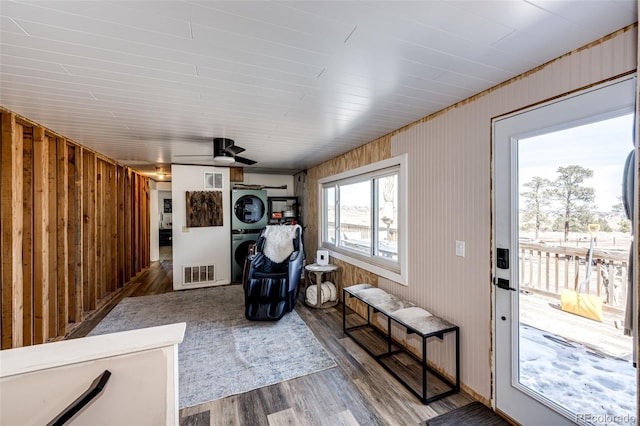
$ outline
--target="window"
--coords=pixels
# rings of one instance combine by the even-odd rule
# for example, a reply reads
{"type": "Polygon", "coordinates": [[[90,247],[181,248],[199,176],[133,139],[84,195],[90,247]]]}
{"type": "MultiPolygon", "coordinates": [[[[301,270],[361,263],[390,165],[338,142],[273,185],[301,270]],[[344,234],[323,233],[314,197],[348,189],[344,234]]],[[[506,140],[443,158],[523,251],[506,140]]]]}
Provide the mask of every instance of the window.
{"type": "Polygon", "coordinates": [[[336,184],[336,188],[340,199],[337,221],[339,231],[337,241],[339,246],[359,253],[365,255],[370,255],[372,244],[372,195],[371,197],[372,178],[367,180],[355,183],[336,184]]]}
{"type": "Polygon", "coordinates": [[[319,233],[322,248],[328,249],[333,256],[403,284],[406,280],[406,268],[403,268],[404,254],[403,246],[406,242],[406,234],[403,230],[407,223],[403,218],[406,202],[404,195],[406,191],[402,184],[406,172],[405,157],[401,156],[319,180],[321,211],[319,233]]]}

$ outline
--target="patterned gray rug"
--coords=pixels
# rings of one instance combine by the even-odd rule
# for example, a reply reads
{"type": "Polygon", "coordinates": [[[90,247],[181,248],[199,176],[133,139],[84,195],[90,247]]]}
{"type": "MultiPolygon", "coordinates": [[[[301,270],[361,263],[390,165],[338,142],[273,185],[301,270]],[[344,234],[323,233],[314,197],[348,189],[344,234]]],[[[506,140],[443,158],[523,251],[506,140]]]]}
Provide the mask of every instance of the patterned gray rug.
{"type": "Polygon", "coordinates": [[[178,346],[179,362],[179,406],[184,408],[295,378],[330,368],[336,365],[304,322],[294,310],[276,322],[253,322],[245,319],[243,290],[239,284],[229,286],[188,290],[143,297],[125,298],[102,320],[89,335],[95,335],[181,322],[187,323],[184,341],[178,346]]]}

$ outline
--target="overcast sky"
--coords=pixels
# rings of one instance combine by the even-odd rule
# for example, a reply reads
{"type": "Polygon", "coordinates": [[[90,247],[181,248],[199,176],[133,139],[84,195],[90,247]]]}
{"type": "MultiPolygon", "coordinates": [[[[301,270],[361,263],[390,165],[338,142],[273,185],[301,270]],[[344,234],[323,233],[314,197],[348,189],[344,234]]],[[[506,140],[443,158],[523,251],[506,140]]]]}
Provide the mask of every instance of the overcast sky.
{"type": "Polygon", "coordinates": [[[626,158],[633,147],[633,114],[628,114],[623,116],[548,134],[520,140],[518,145],[519,151],[519,176],[520,194],[528,189],[522,186],[536,175],[554,181],[558,175],[556,170],[561,166],[577,165],[594,170],[593,178],[586,180],[583,185],[595,188],[598,211],[610,211],[612,205],[617,203],[617,197],[621,195],[622,175],[626,158]]]}

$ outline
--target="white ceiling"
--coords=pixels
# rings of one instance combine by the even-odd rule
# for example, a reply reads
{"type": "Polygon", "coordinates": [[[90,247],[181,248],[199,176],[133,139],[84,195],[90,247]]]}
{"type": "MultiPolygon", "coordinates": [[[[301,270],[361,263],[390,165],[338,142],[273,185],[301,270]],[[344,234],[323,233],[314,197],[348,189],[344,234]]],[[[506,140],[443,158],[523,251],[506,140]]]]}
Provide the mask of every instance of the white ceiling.
{"type": "Polygon", "coordinates": [[[637,21],[637,1],[560,0],[313,1],[266,2],[262,1],[1,1],[0,6],[0,104],[81,144],[142,171],[155,171],[156,165],[174,163],[212,164],[212,137],[228,137],[247,150],[240,155],[259,162],[249,169],[293,172],[307,168],[352,149],[637,21]],[[184,154],[199,154],[205,157],[175,157],[184,154]]]}

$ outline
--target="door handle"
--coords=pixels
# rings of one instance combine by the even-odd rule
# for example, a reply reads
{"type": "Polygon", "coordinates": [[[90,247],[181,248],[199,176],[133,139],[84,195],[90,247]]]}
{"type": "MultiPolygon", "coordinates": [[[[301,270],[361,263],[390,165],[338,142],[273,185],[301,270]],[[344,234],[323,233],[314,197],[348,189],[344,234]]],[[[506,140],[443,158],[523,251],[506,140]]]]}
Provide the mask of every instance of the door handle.
{"type": "Polygon", "coordinates": [[[517,291],[516,289],[510,286],[510,284],[509,280],[501,278],[497,278],[495,285],[500,288],[506,290],[517,291]]]}

